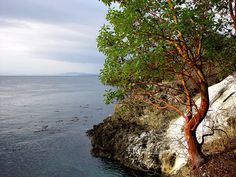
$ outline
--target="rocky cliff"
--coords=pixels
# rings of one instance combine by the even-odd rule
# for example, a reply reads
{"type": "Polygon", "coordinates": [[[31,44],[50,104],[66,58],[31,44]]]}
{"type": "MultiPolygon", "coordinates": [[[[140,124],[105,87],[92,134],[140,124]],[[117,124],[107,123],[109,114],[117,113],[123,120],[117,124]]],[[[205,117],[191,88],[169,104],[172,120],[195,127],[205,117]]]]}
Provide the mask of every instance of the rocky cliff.
{"type": "MultiPolygon", "coordinates": [[[[143,109],[141,114],[137,114],[131,113],[127,114],[122,111],[122,105],[117,105],[114,114],[106,119],[99,125],[95,125],[93,129],[88,132],[93,146],[92,153],[96,156],[109,158],[120,161],[124,165],[133,169],[155,173],[157,173],[161,171],[170,174],[175,174],[183,167],[187,164],[188,160],[187,150],[185,140],[183,135],[184,119],[181,117],[173,119],[171,114],[157,111],[147,108],[143,109]]],[[[220,148],[224,148],[224,144],[222,140],[232,139],[235,140],[236,136],[236,72],[219,83],[209,87],[210,105],[209,111],[205,119],[198,128],[197,133],[199,141],[202,141],[202,135],[207,134],[213,134],[212,136],[208,136],[205,140],[204,153],[212,152],[212,147],[220,141],[220,148]]]]}

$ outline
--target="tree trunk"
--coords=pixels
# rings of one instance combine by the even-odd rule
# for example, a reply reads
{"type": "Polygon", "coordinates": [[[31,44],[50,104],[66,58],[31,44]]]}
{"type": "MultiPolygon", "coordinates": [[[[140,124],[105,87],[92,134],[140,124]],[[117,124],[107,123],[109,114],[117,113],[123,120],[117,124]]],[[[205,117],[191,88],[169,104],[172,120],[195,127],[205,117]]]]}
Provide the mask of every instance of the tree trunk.
{"type": "Polygon", "coordinates": [[[196,112],[194,116],[187,122],[185,129],[185,136],[187,143],[188,147],[188,151],[193,168],[197,168],[201,166],[205,161],[206,158],[205,157],[201,150],[201,146],[202,146],[198,141],[196,135],[196,131],[198,126],[202,121],[205,117],[207,113],[209,107],[209,103],[208,88],[207,82],[203,81],[201,84],[201,103],[199,108],[196,112]]]}
{"type": "Polygon", "coordinates": [[[232,35],[236,36],[236,0],[235,0],[233,4],[233,0],[229,0],[229,10],[231,18],[233,22],[234,34],[232,35]],[[233,6],[234,3],[234,8],[233,6]]]}
{"type": "Polygon", "coordinates": [[[185,135],[188,146],[188,151],[192,165],[193,168],[197,168],[201,166],[205,161],[205,157],[201,150],[201,146],[197,140],[196,135],[196,133],[192,131],[187,126],[185,129],[185,135]]]}

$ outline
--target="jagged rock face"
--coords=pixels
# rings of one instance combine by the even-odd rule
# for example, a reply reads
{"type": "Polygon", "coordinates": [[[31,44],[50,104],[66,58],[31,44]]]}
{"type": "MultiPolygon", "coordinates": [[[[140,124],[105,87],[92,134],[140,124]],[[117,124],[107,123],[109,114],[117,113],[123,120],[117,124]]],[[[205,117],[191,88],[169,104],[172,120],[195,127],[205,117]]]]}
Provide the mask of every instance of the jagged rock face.
{"type": "MultiPolygon", "coordinates": [[[[124,165],[137,170],[157,172],[161,169],[163,171],[167,173],[174,174],[188,162],[187,148],[183,132],[185,121],[182,117],[172,120],[169,124],[163,116],[161,120],[168,123],[170,126],[164,126],[157,130],[158,125],[153,125],[161,119],[155,115],[153,112],[144,111],[145,114],[139,117],[133,116],[128,116],[124,117],[120,114],[118,117],[116,113],[104,120],[104,122],[96,126],[91,130],[88,133],[91,138],[92,146],[93,146],[92,153],[96,156],[109,158],[117,160],[124,165]]],[[[200,142],[203,134],[210,133],[212,127],[223,130],[223,131],[215,131],[214,137],[209,137],[206,139],[206,143],[219,138],[223,132],[227,133],[229,135],[236,136],[236,73],[233,75],[228,77],[221,82],[209,88],[210,106],[207,116],[198,128],[197,133],[198,138],[200,142]]],[[[199,100],[195,103],[199,104],[199,100]]]]}
{"type": "Polygon", "coordinates": [[[156,132],[152,130],[148,130],[148,127],[138,125],[134,123],[130,123],[121,119],[119,120],[114,120],[111,116],[104,121],[104,122],[100,124],[95,126],[92,130],[88,131],[89,136],[91,137],[91,141],[93,146],[92,153],[96,156],[109,158],[120,161],[124,165],[130,168],[137,170],[153,172],[158,172],[160,168],[160,164],[158,155],[160,150],[160,138],[156,132]]]}
{"type": "Polygon", "coordinates": [[[151,130],[151,131],[144,132],[138,136],[130,136],[129,138],[129,142],[131,142],[128,147],[127,150],[128,158],[129,160],[130,158],[133,165],[141,167],[141,170],[146,170],[154,172],[154,173],[159,171],[160,167],[159,152],[163,145],[159,135],[157,132],[151,130]]]}

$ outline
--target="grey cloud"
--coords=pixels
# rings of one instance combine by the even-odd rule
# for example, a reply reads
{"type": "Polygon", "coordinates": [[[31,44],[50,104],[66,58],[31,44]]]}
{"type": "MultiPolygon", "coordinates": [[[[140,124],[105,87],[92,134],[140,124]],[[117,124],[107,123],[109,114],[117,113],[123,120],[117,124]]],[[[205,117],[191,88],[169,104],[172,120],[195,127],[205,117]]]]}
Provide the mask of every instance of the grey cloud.
{"type": "Polygon", "coordinates": [[[72,52],[59,51],[53,52],[44,52],[38,53],[41,58],[43,58],[52,60],[61,61],[65,61],[75,63],[91,63],[102,64],[104,61],[104,57],[100,54],[97,52],[93,50],[92,50],[85,52],[84,51],[72,52]]]}
{"type": "Polygon", "coordinates": [[[97,0],[0,0],[0,38],[2,42],[2,48],[0,48],[0,61],[7,63],[8,58],[11,58],[12,53],[16,55],[21,54],[22,58],[27,57],[34,60],[40,59],[67,62],[77,65],[78,63],[100,66],[104,63],[104,56],[97,51],[96,44],[96,36],[100,27],[105,21],[104,17],[106,10],[102,3],[97,0]]]}
{"type": "Polygon", "coordinates": [[[47,22],[63,23],[62,22],[86,24],[86,25],[91,24],[98,24],[104,22],[104,15],[105,7],[101,3],[96,0],[52,0],[48,1],[42,0],[44,1],[28,0],[0,0],[0,16],[6,18],[12,18],[29,19],[47,22]]]}
{"type": "Polygon", "coordinates": [[[15,28],[13,27],[18,28],[27,28],[28,26],[24,24],[20,23],[18,23],[14,21],[8,19],[2,18],[0,16],[0,27],[2,28],[6,28],[10,27],[15,28]]]}

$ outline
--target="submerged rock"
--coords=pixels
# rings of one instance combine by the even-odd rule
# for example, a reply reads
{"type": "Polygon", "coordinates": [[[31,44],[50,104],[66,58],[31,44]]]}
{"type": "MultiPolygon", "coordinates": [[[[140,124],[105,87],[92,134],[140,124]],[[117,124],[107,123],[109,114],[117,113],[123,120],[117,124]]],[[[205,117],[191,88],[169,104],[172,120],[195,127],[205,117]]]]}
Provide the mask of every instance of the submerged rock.
{"type": "MultiPolygon", "coordinates": [[[[141,114],[139,111],[141,110],[133,111],[133,114],[123,114],[119,105],[117,105],[114,114],[106,119],[98,125],[95,125],[93,129],[88,131],[88,134],[91,138],[92,145],[93,147],[92,152],[95,156],[108,158],[117,160],[124,165],[130,168],[143,171],[147,171],[155,173],[162,171],[169,174],[175,174],[188,162],[187,148],[183,132],[185,122],[182,117],[176,118],[172,120],[168,118],[173,115],[168,114],[162,115],[158,112],[148,109],[143,109],[141,114]]],[[[236,74],[235,74],[228,77],[220,83],[214,85],[209,88],[210,106],[207,116],[198,128],[197,133],[198,138],[200,142],[203,134],[212,133],[214,127],[214,136],[207,137],[206,144],[225,136],[236,136],[236,74]]],[[[199,104],[200,100],[195,103],[199,104]]]]}

